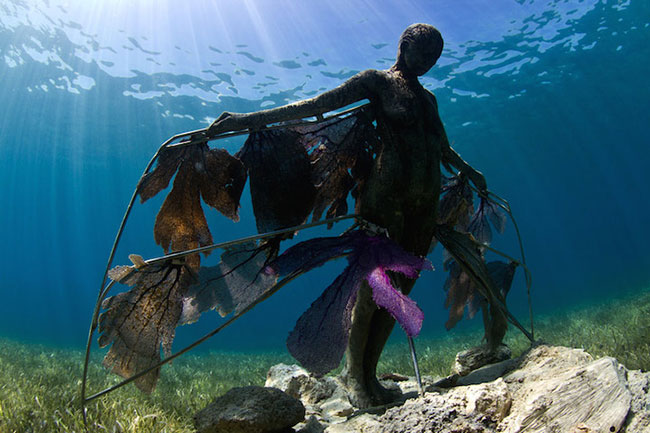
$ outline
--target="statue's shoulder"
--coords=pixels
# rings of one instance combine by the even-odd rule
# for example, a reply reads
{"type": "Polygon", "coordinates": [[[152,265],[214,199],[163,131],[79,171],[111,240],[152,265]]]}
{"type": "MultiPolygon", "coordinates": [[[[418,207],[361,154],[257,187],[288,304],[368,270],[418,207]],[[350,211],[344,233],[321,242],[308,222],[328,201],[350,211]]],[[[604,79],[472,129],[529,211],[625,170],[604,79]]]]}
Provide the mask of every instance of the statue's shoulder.
{"type": "Polygon", "coordinates": [[[367,69],[360,72],[359,75],[375,76],[379,76],[386,77],[387,75],[387,71],[383,70],[371,69],[367,69]]]}
{"type": "Polygon", "coordinates": [[[389,76],[388,72],[383,70],[369,69],[365,69],[367,70],[362,71],[356,75],[366,79],[381,80],[386,80],[390,77],[389,76]]]}
{"type": "Polygon", "coordinates": [[[386,84],[389,80],[389,74],[385,71],[373,69],[368,69],[358,73],[350,79],[352,80],[356,80],[362,83],[364,87],[371,90],[378,91],[384,88],[386,84]]]}

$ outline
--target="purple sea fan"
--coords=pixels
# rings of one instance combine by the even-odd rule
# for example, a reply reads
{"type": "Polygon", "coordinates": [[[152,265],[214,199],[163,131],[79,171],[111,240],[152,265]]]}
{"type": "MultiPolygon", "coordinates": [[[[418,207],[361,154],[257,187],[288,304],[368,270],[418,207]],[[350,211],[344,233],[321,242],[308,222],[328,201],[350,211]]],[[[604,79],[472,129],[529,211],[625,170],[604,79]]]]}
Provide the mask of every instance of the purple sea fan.
{"type": "Polygon", "coordinates": [[[287,341],[288,350],[305,368],[318,375],[325,374],[338,366],[347,346],[351,322],[351,314],[359,288],[364,280],[368,282],[374,300],[378,306],[386,309],[400,324],[409,336],[416,336],[420,331],[424,315],[415,302],[395,288],[387,271],[403,274],[409,278],[417,278],[421,269],[432,269],[430,262],[425,258],[412,255],[386,237],[371,236],[361,231],[354,231],[339,237],[317,238],[300,243],[289,249],[269,265],[269,270],[281,277],[299,274],[319,266],[334,258],[347,256],[348,266],[298,320],[287,341]]]}
{"type": "Polygon", "coordinates": [[[424,315],[422,311],[413,300],[394,288],[390,281],[390,277],[386,274],[385,269],[380,266],[376,268],[365,278],[373,290],[373,299],[377,305],[386,309],[400,324],[408,335],[412,337],[417,336],[420,331],[424,317],[424,315]]]}

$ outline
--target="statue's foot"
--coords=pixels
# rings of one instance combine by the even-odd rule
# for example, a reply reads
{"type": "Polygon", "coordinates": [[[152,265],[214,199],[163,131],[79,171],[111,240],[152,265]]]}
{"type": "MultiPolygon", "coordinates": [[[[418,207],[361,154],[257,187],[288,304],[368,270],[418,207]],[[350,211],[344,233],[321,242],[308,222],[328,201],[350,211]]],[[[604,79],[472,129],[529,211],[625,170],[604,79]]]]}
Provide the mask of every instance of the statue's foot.
{"type": "Polygon", "coordinates": [[[402,392],[398,386],[388,388],[381,385],[376,377],[363,380],[359,380],[348,375],[341,375],[341,379],[345,386],[348,392],[348,396],[351,404],[356,407],[361,409],[388,404],[399,400],[402,396],[402,392]]]}

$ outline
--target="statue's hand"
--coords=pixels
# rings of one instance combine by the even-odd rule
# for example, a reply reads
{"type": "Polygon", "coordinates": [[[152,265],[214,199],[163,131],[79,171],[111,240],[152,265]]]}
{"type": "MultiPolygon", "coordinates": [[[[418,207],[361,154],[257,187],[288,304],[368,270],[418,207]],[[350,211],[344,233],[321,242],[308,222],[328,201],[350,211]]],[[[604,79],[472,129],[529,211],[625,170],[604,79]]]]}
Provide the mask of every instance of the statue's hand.
{"type": "Polygon", "coordinates": [[[244,129],[246,128],[243,126],[241,121],[243,116],[238,113],[223,112],[211,125],[208,129],[208,135],[211,137],[222,133],[244,129]]]}
{"type": "Polygon", "coordinates": [[[479,191],[480,195],[487,195],[487,184],[485,178],[481,172],[475,170],[474,172],[469,175],[470,179],[474,184],[479,191]]]}

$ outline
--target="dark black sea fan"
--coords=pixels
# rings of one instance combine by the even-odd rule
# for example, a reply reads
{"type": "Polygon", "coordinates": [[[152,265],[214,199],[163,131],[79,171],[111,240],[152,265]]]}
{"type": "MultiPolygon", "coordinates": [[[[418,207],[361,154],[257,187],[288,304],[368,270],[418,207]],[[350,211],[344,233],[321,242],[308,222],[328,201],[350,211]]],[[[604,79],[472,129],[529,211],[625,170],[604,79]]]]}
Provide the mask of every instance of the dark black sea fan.
{"type": "Polygon", "coordinates": [[[450,178],[443,176],[443,185],[441,189],[441,197],[439,202],[438,223],[452,227],[456,227],[465,232],[468,227],[473,210],[473,194],[466,177],[454,176],[450,178]]]}
{"type": "Polygon", "coordinates": [[[467,231],[473,234],[478,241],[484,244],[489,245],[492,241],[492,233],[488,221],[492,224],[497,231],[502,234],[505,231],[506,217],[500,210],[497,205],[486,199],[481,198],[478,208],[472,217],[467,227],[467,231]]]}
{"type": "Polygon", "coordinates": [[[310,162],[306,150],[299,142],[300,134],[286,129],[255,132],[250,135],[242,148],[236,155],[244,163],[250,176],[252,201],[258,232],[263,233],[298,225],[304,222],[312,211],[316,193],[316,189],[312,183],[310,162]]]}
{"type": "MultiPolygon", "coordinates": [[[[276,275],[266,272],[270,252],[275,251],[266,244],[248,243],[229,248],[223,252],[220,263],[212,267],[201,267],[197,273],[181,259],[164,261],[157,264],[148,264],[136,255],[135,266],[119,266],[108,272],[111,279],[132,288],[127,291],[108,298],[101,304],[105,311],[99,316],[100,347],[111,346],[104,360],[104,365],[118,375],[127,378],[159,363],[161,347],[165,356],[171,355],[171,348],[177,326],[195,322],[203,312],[215,308],[223,317],[231,313],[240,314],[260,300],[276,283],[276,275]]],[[[147,393],[155,388],[159,375],[159,368],[135,380],[136,386],[147,393]]]]}
{"type": "Polygon", "coordinates": [[[360,110],[352,115],[344,117],[337,117],[315,124],[288,127],[300,135],[300,143],[309,154],[312,167],[312,181],[317,190],[314,204],[313,219],[317,221],[327,209],[326,217],[330,218],[346,214],[348,209],[347,204],[347,198],[350,191],[354,194],[356,189],[365,181],[370,171],[375,151],[379,143],[376,131],[366,110],[360,110]]]}

